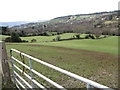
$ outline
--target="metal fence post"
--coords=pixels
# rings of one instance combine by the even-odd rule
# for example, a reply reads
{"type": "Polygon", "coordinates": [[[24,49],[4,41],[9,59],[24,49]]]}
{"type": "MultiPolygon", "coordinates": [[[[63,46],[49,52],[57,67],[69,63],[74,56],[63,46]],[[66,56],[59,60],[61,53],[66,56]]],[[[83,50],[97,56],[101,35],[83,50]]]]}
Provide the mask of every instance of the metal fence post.
{"type": "Polygon", "coordinates": [[[32,60],[33,59],[29,58],[29,63],[30,69],[31,81],[32,88],[35,88],[34,82],[32,81],[34,78],[33,72],[31,71],[32,69],[32,60]]]}
{"type": "Polygon", "coordinates": [[[93,87],[89,84],[87,84],[87,90],[93,90],[93,87]]]}

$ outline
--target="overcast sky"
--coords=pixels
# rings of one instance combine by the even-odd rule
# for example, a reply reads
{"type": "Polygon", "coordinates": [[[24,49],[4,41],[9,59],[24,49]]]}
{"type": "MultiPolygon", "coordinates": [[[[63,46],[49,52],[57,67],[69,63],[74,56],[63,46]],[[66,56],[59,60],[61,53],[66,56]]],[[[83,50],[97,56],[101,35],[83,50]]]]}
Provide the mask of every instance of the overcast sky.
{"type": "Polygon", "coordinates": [[[118,8],[118,1],[120,0],[0,0],[0,22],[20,21],[31,21],[44,20],[48,20],[57,17],[69,15],[81,14],[85,14],[97,12],[106,11],[110,11],[117,10],[118,8]]]}

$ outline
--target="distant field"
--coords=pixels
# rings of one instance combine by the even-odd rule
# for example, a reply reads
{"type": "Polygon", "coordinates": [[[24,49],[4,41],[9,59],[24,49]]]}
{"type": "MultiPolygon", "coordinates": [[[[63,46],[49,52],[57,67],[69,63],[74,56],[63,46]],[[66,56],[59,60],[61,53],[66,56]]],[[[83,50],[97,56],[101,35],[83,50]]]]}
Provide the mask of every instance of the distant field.
{"type": "MultiPolygon", "coordinates": [[[[33,39],[35,39],[38,41],[35,43],[19,43],[22,44],[28,44],[41,45],[54,46],[61,47],[70,48],[77,49],[81,49],[93,51],[105,52],[114,54],[118,54],[118,37],[116,36],[111,36],[106,38],[100,39],[88,39],[72,40],[65,41],[53,42],[41,42],[44,41],[54,41],[52,40],[58,36],[58,35],[54,35],[56,36],[39,36],[25,37],[21,37],[22,40],[28,40],[29,42],[33,39]]],[[[68,33],[59,35],[61,37],[61,39],[63,39],[72,38],[75,33],[68,33]]],[[[9,37],[4,35],[2,37],[4,38],[9,37]]],[[[84,37],[85,35],[86,34],[82,34],[81,37],[84,37]]]]}
{"type": "MultiPolygon", "coordinates": [[[[21,39],[26,40],[30,41],[29,42],[33,39],[36,39],[38,41],[36,42],[47,41],[54,41],[52,40],[58,36],[62,37],[60,38],[62,39],[73,38],[73,35],[75,35],[75,33],[67,33],[65,34],[58,35],[52,36],[37,36],[25,37],[21,37],[21,39]]],[[[86,34],[82,34],[81,37],[84,37],[85,35],[86,34]]]]}
{"type": "Polygon", "coordinates": [[[6,37],[10,37],[6,35],[0,35],[0,40],[4,40],[6,37]]]}
{"type": "Polygon", "coordinates": [[[112,36],[114,37],[103,38],[105,39],[92,40],[86,39],[88,40],[74,40],[68,41],[54,42],[50,43],[52,42],[46,43],[40,43],[41,45],[45,45],[56,46],[70,48],[78,49],[82,49],[94,51],[106,52],[116,54],[118,54],[118,37],[116,37],[112,36]]]}
{"type": "MultiPolygon", "coordinates": [[[[53,36],[37,36],[23,37],[19,37],[23,40],[26,40],[30,42],[31,42],[32,39],[36,39],[38,41],[36,42],[47,41],[54,41],[52,40],[58,36],[60,36],[61,40],[62,39],[74,38],[72,37],[75,36],[76,33],[64,33],[66,34],[62,34],[53,36]]],[[[6,35],[0,35],[0,39],[2,40],[3,38],[3,41],[6,37],[10,37],[6,35]]],[[[80,37],[86,37],[84,36],[88,34],[81,34],[80,37]]]]}
{"type": "MultiPolygon", "coordinates": [[[[58,35],[52,36],[38,36],[24,37],[19,37],[23,40],[26,40],[30,42],[32,39],[36,39],[38,41],[36,42],[47,41],[54,41],[52,40],[58,36],[62,37],[60,38],[62,39],[73,38],[73,35],[75,35],[75,33],[67,33],[65,34],[58,35]]],[[[1,40],[7,38],[5,37],[10,37],[5,35],[0,35],[0,38],[1,40]]],[[[81,37],[84,37],[85,35],[86,34],[82,34],[81,37]]]]}
{"type": "Polygon", "coordinates": [[[120,23],[120,21],[106,21],[103,23],[107,24],[116,23],[120,23]]]}
{"type": "MultiPolygon", "coordinates": [[[[28,44],[40,45],[54,46],[61,47],[70,48],[77,49],[81,49],[93,51],[106,52],[107,53],[118,54],[118,37],[116,36],[109,36],[111,37],[100,39],[87,39],[73,40],[64,41],[54,42],[46,42],[42,43],[44,42],[40,43],[30,43],[28,44]]],[[[22,44],[26,44],[28,43],[20,43],[22,44]]]]}

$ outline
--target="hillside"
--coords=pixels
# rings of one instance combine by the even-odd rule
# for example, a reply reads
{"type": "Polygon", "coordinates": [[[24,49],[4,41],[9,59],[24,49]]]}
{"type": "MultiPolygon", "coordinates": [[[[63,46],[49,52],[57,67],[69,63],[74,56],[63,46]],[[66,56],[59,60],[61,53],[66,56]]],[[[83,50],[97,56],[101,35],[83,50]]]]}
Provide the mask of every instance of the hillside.
{"type": "Polygon", "coordinates": [[[118,14],[119,11],[112,11],[110,12],[102,12],[90,14],[83,14],[73,15],[58,17],[48,21],[42,22],[32,23],[24,24],[12,27],[11,29],[10,27],[11,32],[13,30],[18,31],[18,33],[26,34],[28,36],[41,36],[42,33],[47,32],[54,32],[71,33],[85,33],[83,34],[96,33],[106,35],[120,35],[118,32],[119,24],[118,26],[119,21],[119,17],[120,18],[118,14]]]}

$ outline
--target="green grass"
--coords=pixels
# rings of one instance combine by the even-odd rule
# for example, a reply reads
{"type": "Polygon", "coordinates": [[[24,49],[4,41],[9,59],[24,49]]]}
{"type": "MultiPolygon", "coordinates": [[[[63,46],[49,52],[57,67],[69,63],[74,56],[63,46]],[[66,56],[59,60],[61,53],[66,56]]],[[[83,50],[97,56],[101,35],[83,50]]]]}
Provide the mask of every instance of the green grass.
{"type": "Polygon", "coordinates": [[[5,35],[0,35],[0,40],[4,40],[6,38],[10,36],[5,35]]]}
{"type": "MultiPolygon", "coordinates": [[[[14,44],[11,45],[7,44],[7,50],[9,55],[9,50],[12,48],[22,51],[26,53],[42,60],[49,63],[62,68],[69,71],[79,75],[97,82],[110,87],[117,87],[117,67],[118,69],[117,62],[118,64],[116,56],[118,55],[106,54],[99,54],[92,52],[83,51],[77,52],[79,51],[73,51],[68,49],[51,47],[37,46],[30,46],[23,44],[14,45],[14,44]]],[[[48,68],[42,65],[35,62],[33,62],[33,68],[44,75],[63,86],[69,88],[75,88],[86,87],[78,81],[66,76],[66,75],[58,73],[58,72],[48,68]]],[[[42,81],[42,84],[48,85],[50,85],[43,80],[42,80],[36,76],[34,77],[41,83],[42,81]]],[[[19,54],[12,53],[17,58],[19,58],[19,54]]],[[[28,59],[27,60],[26,58],[25,63],[28,64],[28,59]]],[[[27,71],[26,69],[25,72],[29,73],[28,69],[27,71]]],[[[17,65],[22,69],[22,66],[17,65]]],[[[50,86],[51,88],[51,85],[50,86]]]]}
{"type": "MultiPolygon", "coordinates": [[[[52,40],[58,36],[62,37],[60,38],[62,39],[73,38],[73,35],[75,35],[75,33],[67,33],[65,34],[58,35],[52,36],[37,36],[25,37],[21,37],[22,40],[28,40],[29,42],[33,39],[36,39],[38,41],[36,42],[47,41],[54,41],[52,40]]],[[[83,37],[86,35],[84,34],[82,35],[80,36],[83,37]]]]}
{"type": "Polygon", "coordinates": [[[103,23],[107,24],[118,23],[120,22],[120,21],[106,21],[103,23]]]}
{"type": "MultiPolygon", "coordinates": [[[[44,41],[51,41],[58,36],[58,35],[54,35],[56,36],[39,36],[25,37],[21,37],[22,40],[28,40],[29,42],[33,39],[35,39],[38,41],[35,43],[19,43],[22,44],[28,44],[43,45],[52,46],[63,47],[67,48],[80,49],[88,50],[93,51],[103,52],[115,54],[118,54],[118,36],[111,36],[106,38],[100,39],[88,39],[72,40],[65,41],[51,42],[41,42],[44,41]]],[[[59,35],[62,39],[72,38],[75,33],[65,33],[67,34],[63,34],[59,35]]],[[[85,37],[86,34],[82,34],[81,37],[85,37]]],[[[4,38],[9,36],[2,36],[4,38]]]]}
{"type": "Polygon", "coordinates": [[[79,20],[84,19],[92,17],[95,17],[97,15],[83,15],[85,16],[80,16],[75,19],[79,20]]]}
{"type": "MultiPolygon", "coordinates": [[[[111,36],[111,37],[100,39],[84,39],[76,40],[64,41],[54,42],[40,43],[28,43],[31,44],[43,45],[52,46],[63,47],[68,48],[79,49],[83,49],[92,51],[105,52],[107,53],[118,54],[118,37],[116,36],[111,36]]],[[[68,37],[66,36],[65,36],[66,38],[68,37]]]]}
{"type": "MultiPolygon", "coordinates": [[[[72,38],[74,34],[75,36],[75,33],[74,33],[66,33],[64,34],[52,36],[38,36],[24,37],[19,37],[23,40],[28,40],[29,42],[33,39],[36,39],[38,41],[36,42],[47,41],[54,41],[52,40],[58,36],[61,36],[61,40],[62,39],[72,38]]],[[[0,40],[5,39],[5,38],[10,36],[5,35],[0,35],[0,40]]],[[[84,35],[85,34],[81,35],[84,36],[84,35]]],[[[53,33],[55,33],[54,31],[53,33]]]]}
{"type": "MultiPolygon", "coordinates": [[[[24,52],[32,56],[49,63],[62,68],[69,71],[79,75],[97,82],[110,87],[112,88],[116,88],[117,87],[117,83],[118,77],[117,78],[118,66],[118,62],[117,58],[118,50],[118,37],[116,36],[111,36],[106,38],[100,39],[87,39],[73,40],[54,42],[40,42],[41,40],[46,41],[48,41],[57,36],[37,36],[33,37],[21,37],[25,40],[29,40],[29,41],[34,38],[38,39],[36,43],[6,43],[7,47],[8,56],[9,56],[9,52],[11,48],[13,48],[24,52]],[[56,46],[54,47],[49,47],[51,46],[56,46]],[[44,45],[45,46],[40,46],[40,45],[44,45]],[[65,48],[60,48],[60,47],[64,47],[65,48]],[[93,52],[93,51],[97,51],[98,52],[93,52]],[[108,53],[103,53],[103,52],[107,52],[108,53]]],[[[76,80],[58,72],[52,69],[50,69],[43,65],[37,63],[33,61],[33,68],[44,75],[61,85],[67,88],[76,88],[85,87],[85,85],[76,80]]],[[[54,87],[50,85],[46,82],[47,81],[41,79],[35,75],[34,75],[38,82],[39,82],[45,85],[45,86],[54,87]]],[[[69,38],[76,34],[72,33],[67,33],[61,35],[61,38],[69,38]]],[[[20,55],[18,54],[13,53],[13,54],[16,58],[20,59],[20,55]]],[[[28,59],[25,59],[25,63],[29,66],[28,59]]],[[[30,72],[26,68],[25,72],[29,74],[30,72]]],[[[16,63],[18,67],[19,66],[22,70],[23,67],[16,63]]],[[[81,36],[83,37],[86,35],[84,34],[81,36]]]]}
{"type": "Polygon", "coordinates": [[[108,38],[96,40],[77,40],[67,41],[52,43],[44,43],[44,45],[48,45],[57,46],[69,48],[82,49],[94,51],[107,52],[115,54],[119,53],[118,52],[118,38],[116,37],[110,37],[108,38]]]}

